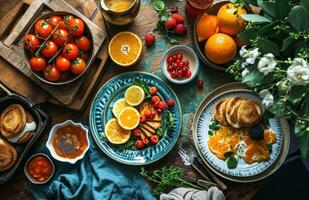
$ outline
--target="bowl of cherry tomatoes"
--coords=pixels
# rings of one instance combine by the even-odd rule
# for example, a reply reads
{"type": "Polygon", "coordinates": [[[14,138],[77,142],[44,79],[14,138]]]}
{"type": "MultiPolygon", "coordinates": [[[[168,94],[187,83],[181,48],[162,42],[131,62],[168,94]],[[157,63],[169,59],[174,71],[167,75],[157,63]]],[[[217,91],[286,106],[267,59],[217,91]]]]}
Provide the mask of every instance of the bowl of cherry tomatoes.
{"type": "Polygon", "coordinates": [[[35,76],[43,82],[54,85],[61,85],[68,84],[80,78],[88,70],[93,52],[93,39],[91,31],[85,22],[80,18],[73,14],[66,12],[51,12],[40,17],[32,24],[23,39],[24,50],[24,54],[27,60],[27,64],[35,76]]]}

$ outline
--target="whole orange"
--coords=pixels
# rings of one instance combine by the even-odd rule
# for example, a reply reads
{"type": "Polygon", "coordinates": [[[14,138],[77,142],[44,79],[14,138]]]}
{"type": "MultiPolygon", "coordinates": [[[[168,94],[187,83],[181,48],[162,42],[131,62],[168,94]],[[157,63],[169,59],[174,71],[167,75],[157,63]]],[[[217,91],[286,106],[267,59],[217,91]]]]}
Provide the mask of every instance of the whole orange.
{"type": "Polygon", "coordinates": [[[214,63],[219,64],[224,64],[228,62],[233,59],[233,58],[236,54],[237,47],[235,42],[232,37],[226,34],[222,33],[217,33],[213,35],[212,35],[207,41],[205,45],[205,54],[208,59],[214,63]]]}
{"type": "Polygon", "coordinates": [[[240,7],[236,7],[234,4],[230,3],[223,5],[219,10],[217,14],[219,32],[225,33],[230,35],[233,36],[240,32],[241,31],[245,24],[245,20],[241,18],[240,14],[244,14],[248,13],[244,9],[240,7]]]}
{"type": "Polygon", "coordinates": [[[198,37],[198,41],[201,42],[208,39],[211,36],[217,32],[218,26],[217,28],[218,22],[217,17],[213,15],[209,15],[206,13],[204,13],[199,19],[196,26],[196,32],[198,37]]]}

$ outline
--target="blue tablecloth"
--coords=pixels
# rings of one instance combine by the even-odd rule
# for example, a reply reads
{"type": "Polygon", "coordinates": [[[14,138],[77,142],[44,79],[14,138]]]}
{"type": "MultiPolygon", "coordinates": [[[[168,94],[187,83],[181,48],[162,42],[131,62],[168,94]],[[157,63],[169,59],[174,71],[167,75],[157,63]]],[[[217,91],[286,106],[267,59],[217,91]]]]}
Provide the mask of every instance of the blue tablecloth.
{"type": "MultiPolygon", "coordinates": [[[[109,199],[114,200],[123,199],[128,200],[132,199],[147,200],[155,199],[151,193],[148,183],[140,176],[138,167],[124,165],[112,160],[103,153],[96,145],[91,136],[89,136],[90,142],[90,148],[84,158],[73,165],[67,163],[59,162],[53,159],[56,169],[55,173],[52,178],[48,183],[41,185],[36,185],[29,182],[28,185],[28,189],[36,199],[80,199],[91,200],[96,199],[101,200],[105,200],[109,199]]],[[[41,147],[38,152],[42,152],[50,155],[49,152],[46,148],[44,143],[41,147]]]]}

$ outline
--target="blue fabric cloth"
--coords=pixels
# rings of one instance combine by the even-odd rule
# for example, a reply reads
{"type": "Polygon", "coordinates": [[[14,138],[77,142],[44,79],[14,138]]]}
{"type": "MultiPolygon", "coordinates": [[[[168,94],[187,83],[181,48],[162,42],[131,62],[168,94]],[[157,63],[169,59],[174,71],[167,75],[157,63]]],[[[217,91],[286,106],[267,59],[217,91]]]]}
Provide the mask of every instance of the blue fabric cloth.
{"type": "MultiPolygon", "coordinates": [[[[84,158],[73,165],[71,164],[60,162],[53,159],[56,170],[52,178],[48,183],[41,185],[36,185],[29,182],[28,185],[28,189],[36,199],[68,199],[73,200],[77,199],[94,200],[96,199],[101,200],[129,200],[133,199],[144,200],[151,200],[155,199],[151,193],[148,183],[140,176],[138,167],[123,165],[107,157],[96,145],[91,136],[89,136],[90,143],[90,147],[84,158]]],[[[51,157],[48,150],[46,149],[45,143],[40,147],[39,151],[47,154],[51,157]]]]}

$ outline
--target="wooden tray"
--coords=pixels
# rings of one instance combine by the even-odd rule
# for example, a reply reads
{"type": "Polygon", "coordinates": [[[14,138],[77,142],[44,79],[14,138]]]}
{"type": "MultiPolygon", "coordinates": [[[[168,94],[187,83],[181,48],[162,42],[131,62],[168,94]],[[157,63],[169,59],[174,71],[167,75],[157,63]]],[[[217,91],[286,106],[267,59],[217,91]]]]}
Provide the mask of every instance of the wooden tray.
{"type": "Polygon", "coordinates": [[[86,102],[91,92],[103,71],[104,65],[108,57],[106,52],[98,52],[108,44],[107,35],[103,20],[94,3],[94,9],[90,15],[90,20],[85,16],[63,0],[35,0],[32,2],[27,2],[23,1],[17,4],[10,13],[4,17],[4,24],[2,23],[0,27],[0,55],[9,63],[3,62],[5,61],[0,62],[0,77],[2,82],[8,87],[16,92],[33,99],[39,103],[47,101],[65,106],[77,110],[81,110],[86,102]],[[93,35],[94,47],[93,57],[89,58],[92,64],[86,74],[80,79],[70,84],[62,86],[55,86],[44,83],[35,77],[27,66],[23,53],[23,49],[21,40],[25,33],[25,32],[37,17],[52,11],[63,11],[70,12],[80,17],[90,28],[93,35]],[[13,67],[18,70],[12,71],[11,69],[9,74],[1,73],[4,68],[13,67]],[[33,82],[43,88],[39,90],[37,86],[33,86],[33,82]],[[21,81],[20,79],[21,73],[27,77],[26,80],[23,76],[21,81]],[[100,27],[91,21],[99,22],[100,27]],[[16,79],[18,79],[18,85],[16,85],[16,79]],[[29,91],[29,85],[31,85],[31,89],[29,91]],[[9,14],[14,12],[15,15],[9,14]],[[10,33],[7,35],[4,33],[10,33]]]}

